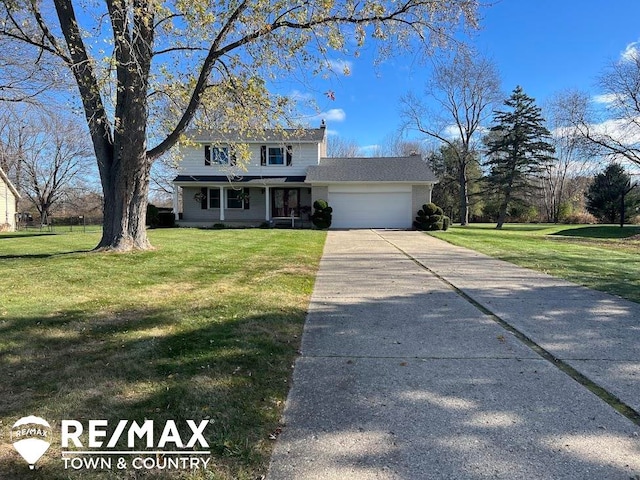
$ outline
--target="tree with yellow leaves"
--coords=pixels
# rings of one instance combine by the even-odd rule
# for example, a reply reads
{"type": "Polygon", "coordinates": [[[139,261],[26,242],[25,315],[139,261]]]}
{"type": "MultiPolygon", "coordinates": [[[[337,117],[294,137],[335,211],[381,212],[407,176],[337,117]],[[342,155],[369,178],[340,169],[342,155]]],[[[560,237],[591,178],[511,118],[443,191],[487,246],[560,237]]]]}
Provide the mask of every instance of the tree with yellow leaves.
{"type": "MultiPolygon", "coordinates": [[[[321,0],[42,0],[2,0],[3,9],[0,20],[0,56],[10,57],[15,50],[33,57],[23,62],[37,66],[46,64],[62,78],[69,71],[76,85],[96,155],[104,196],[104,233],[97,248],[121,251],[150,248],[144,227],[151,164],[179,141],[186,129],[205,117],[219,129],[249,130],[281,125],[291,105],[287,99],[270,93],[265,82],[297,71],[322,72],[331,50],[353,55],[371,39],[376,43],[380,57],[418,45],[427,52],[448,42],[460,25],[476,28],[477,0],[321,0]]],[[[27,82],[35,80],[36,74],[21,77],[27,82]]],[[[12,62],[13,67],[20,68],[20,62],[12,62]]]]}

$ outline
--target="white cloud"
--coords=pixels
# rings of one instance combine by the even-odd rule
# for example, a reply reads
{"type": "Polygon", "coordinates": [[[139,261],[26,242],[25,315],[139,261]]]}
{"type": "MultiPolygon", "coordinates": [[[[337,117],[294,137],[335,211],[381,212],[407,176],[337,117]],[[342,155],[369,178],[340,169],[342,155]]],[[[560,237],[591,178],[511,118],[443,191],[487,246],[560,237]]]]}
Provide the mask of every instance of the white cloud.
{"type": "Polygon", "coordinates": [[[625,49],[621,54],[621,59],[624,61],[634,61],[640,57],[640,42],[634,42],[627,45],[625,49]]]}
{"type": "Polygon", "coordinates": [[[378,153],[380,150],[380,145],[376,144],[371,145],[361,146],[359,148],[359,153],[364,156],[371,156],[378,153]]]}
{"type": "MultiPolygon", "coordinates": [[[[586,126],[592,135],[599,136],[606,136],[623,144],[640,143],[640,128],[637,124],[640,118],[636,122],[632,122],[622,119],[610,119],[595,123],[591,123],[586,126]]],[[[580,135],[580,128],[569,126],[556,128],[551,131],[552,136],[557,137],[576,135],[580,135]]]]}
{"type": "Polygon", "coordinates": [[[345,111],[340,108],[332,108],[323,112],[316,113],[315,115],[304,116],[304,120],[306,124],[313,125],[319,125],[322,120],[323,120],[329,124],[337,122],[344,122],[347,117],[345,111]]]}
{"type": "MultiPolygon", "coordinates": [[[[458,125],[454,124],[450,124],[445,127],[442,133],[443,136],[449,139],[460,139],[460,129],[458,125]]],[[[488,133],[489,129],[482,126],[478,126],[474,135],[482,135],[488,133]]]]}
{"type": "Polygon", "coordinates": [[[459,138],[460,136],[459,129],[457,125],[453,124],[446,126],[443,132],[443,135],[448,138],[451,139],[459,138]]]}
{"type": "Polygon", "coordinates": [[[609,136],[614,139],[627,144],[640,142],[640,130],[637,125],[637,120],[632,122],[624,119],[611,119],[591,126],[595,133],[609,136]]]}
{"type": "Polygon", "coordinates": [[[295,101],[310,101],[314,98],[313,94],[306,92],[302,92],[298,90],[294,90],[290,92],[288,96],[295,101]]]}
{"type": "Polygon", "coordinates": [[[335,121],[340,122],[345,120],[346,118],[346,114],[344,110],[339,108],[337,109],[331,109],[323,113],[325,121],[335,121]]]}
{"type": "Polygon", "coordinates": [[[604,94],[596,95],[592,97],[593,102],[601,104],[609,104],[613,103],[617,100],[618,96],[616,94],[612,93],[607,93],[609,94],[604,94]]]}
{"type": "Polygon", "coordinates": [[[345,60],[327,60],[327,67],[332,71],[337,74],[342,74],[346,76],[350,75],[352,70],[352,62],[345,60]]]}
{"type": "Polygon", "coordinates": [[[307,118],[311,122],[318,122],[324,120],[327,122],[343,122],[346,118],[346,112],[342,109],[337,108],[333,109],[330,109],[319,113],[307,118]]]}

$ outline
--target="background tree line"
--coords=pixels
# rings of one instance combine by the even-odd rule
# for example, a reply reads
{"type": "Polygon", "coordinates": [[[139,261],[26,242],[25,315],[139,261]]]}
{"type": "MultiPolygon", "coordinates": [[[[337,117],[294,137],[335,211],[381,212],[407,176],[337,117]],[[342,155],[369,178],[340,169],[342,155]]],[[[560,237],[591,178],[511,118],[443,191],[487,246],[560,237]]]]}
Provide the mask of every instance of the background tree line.
{"type": "MultiPolygon", "coordinates": [[[[584,196],[596,173],[610,162],[640,165],[640,59],[634,54],[610,65],[599,80],[605,104],[597,107],[589,96],[579,92],[563,93],[540,110],[522,89],[522,104],[530,103],[538,119],[532,123],[534,137],[522,141],[519,120],[506,118],[519,107],[505,103],[496,66],[488,59],[452,40],[461,27],[477,28],[477,2],[458,0],[437,5],[428,0],[409,0],[401,5],[390,2],[293,2],[285,0],[253,2],[206,2],[193,8],[172,1],[161,7],[152,1],[83,3],[76,0],[55,0],[46,8],[39,2],[1,1],[0,7],[0,115],[11,116],[9,105],[25,102],[35,103],[47,92],[61,93],[67,101],[49,120],[39,120],[40,113],[22,110],[19,122],[6,122],[2,140],[2,161],[40,214],[46,216],[89,182],[84,171],[88,146],[97,173],[105,226],[99,248],[123,251],[149,248],[144,226],[146,205],[153,188],[167,192],[171,162],[162,162],[188,128],[211,127],[242,132],[290,124],[295,100],[269,91],[267,79],[291,77],[301,72],[321,73],[331,52],[354,55],[371,42],[383,58],[400,49],[416,48],[433,61],[433,71],[422,93],[411,93],[400,99],[402,129],[420,136],[408,146],[395,139],[375,153],[386,154],[406,150],[423,151],[441,179],[433,194],[455,221],[464,224],[471,220],[497,220],[590,221],[584,196]],[[74,150],[55,142],[55,133],[73,124],[78,116],[84,117],[80,129],[87,142],[74,150]],[[25,114],[40,128],[62,118],[63,124],[47,133],[24,127],[41,147],[47,137],[47,150],[24,144],[20,126],[25,114]],[[166,175],[153,175],[167,165],[166,175]],[[457,47],[449,50],[436,48],[445,45],[457,47]],[[40,158],[29,167],[28,159],[40,158]]],[[[351,142],[332,140],[332,150],[343,157],[361,154],[351,142]]],[[[625,199],[632,213],[636,196],[631,177],[625,199]]],[[[64,136],[70,144],[76,133],[64,136]]]]}
{"type": "Polygon", "coordinates": [[[21,196],[18,207],[23,222],[32,217],[35,223],[49,223],[55,218],[60,220],[83,215],[95,222],[101,220],[101,194],[95,179],[94,156],[86,135],[86,130],[73,116],[63,114],[64,110],[35,104],[12,104],[0,110],[0,167],[14,183],[21,196]]]}
{"type": "Polygon", "coordinates": [[[464,225],[470,221],[495,221],[499,229],[505,221],[589,223],[602,222],[640,222],[640,189],[629,171],[640,166],[640,61],[637,54],[609,65],[600,80],[605,106],[598,109],[586,94],[577,92],[561,92],[541,107],[518,86],[507,99],[502,100],[498,70],[490,61],[468,48],[434,63],[433,74],[422,95],[410,94],[403,97],[401,111],[403,120],[402,131],[410,136],[418,133],[425,146],[427,160],[440,180],[434,188],[433,198],[454,221],[464,225]]]}

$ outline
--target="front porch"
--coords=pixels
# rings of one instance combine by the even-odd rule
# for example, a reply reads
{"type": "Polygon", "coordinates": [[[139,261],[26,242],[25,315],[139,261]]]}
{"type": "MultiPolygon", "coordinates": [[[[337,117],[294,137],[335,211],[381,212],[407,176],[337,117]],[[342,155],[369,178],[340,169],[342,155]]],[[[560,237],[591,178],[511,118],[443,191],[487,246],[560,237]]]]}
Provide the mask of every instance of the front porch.
{"type": "Polygon", "coordinates": [[[174,192],[174,211],[179,212],[179,189],[182,194],[182,212],[176,221],[179,226],[210,227],[216,224],[223,224],[227,226],[258,226],[284,224],[295,227],[309,226],[311,210],[311,188],[303,183],[285,182],[268,184],[262,179],[261,185],[250,181],[217,183],[185,182],[176,182],[176,188],[174,192]]]}

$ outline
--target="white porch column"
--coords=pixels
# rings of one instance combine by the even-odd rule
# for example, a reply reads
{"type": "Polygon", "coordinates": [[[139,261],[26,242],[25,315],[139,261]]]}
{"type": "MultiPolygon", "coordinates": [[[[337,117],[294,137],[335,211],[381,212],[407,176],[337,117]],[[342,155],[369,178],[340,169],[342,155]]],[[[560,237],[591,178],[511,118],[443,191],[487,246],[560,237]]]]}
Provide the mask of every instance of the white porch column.
{"type": "Polygon", "coordinates": [[[220,220],[221,222],[225,220],[225,191],[224,186],[220,186],[219,188],[220,194],[220,220]]]}
{"type": "Polygon", "coordinates": [[[175,220],[179,220],[179,190],[180,186],[174,185],[173,192],[173,210],[175,218],[175,220]]]}
{"type": "Polygon", "coordinates": [[[271,211],[270,192],[270,188],[269,186],[265,186],[265,219],[266,221],[270,221],[271,217],[271,211]]]}

